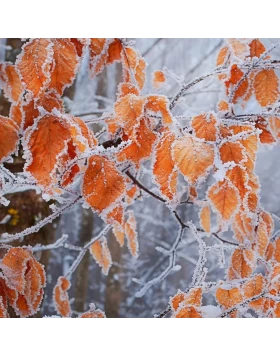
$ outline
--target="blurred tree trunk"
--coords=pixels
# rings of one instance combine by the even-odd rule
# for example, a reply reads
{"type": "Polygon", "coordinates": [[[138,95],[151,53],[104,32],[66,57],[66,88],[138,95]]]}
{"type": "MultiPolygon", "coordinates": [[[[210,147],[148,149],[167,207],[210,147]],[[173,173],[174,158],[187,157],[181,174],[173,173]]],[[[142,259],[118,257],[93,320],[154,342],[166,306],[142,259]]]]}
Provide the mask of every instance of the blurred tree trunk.
{"type": "Polygon", "coordinates": [[[121,271],[120,265],[121,259],[121,248],[119,244],[111,231],[108,238],[109,243],[109,247],[112,257],[113,264],[110,269],[106,280],[105,301],[105,305],[104,307],[106,316],[109,318],[115,318],[119,317],[119,310],[120,304],[122,300],[122,293],[121,284],[119,278],[119,274],[121,271]]]}
{"type": "MultiPolygon", "coordinates": [[[[75,311],[80,312],[84,312],[86,309],[86,301],[88,289],[89,277],[89,271],[90,255],[88,251],[83,258],[77,269],[76,275],[75,294],[75,311]]],[[[94,217],[92,211],[89,209],[83,209],[82,214],[82,219],[81,228],[79,234],[79,245],[82,246],[86,244],[92,237],[93,230],[94,226],[94,217]]]]}

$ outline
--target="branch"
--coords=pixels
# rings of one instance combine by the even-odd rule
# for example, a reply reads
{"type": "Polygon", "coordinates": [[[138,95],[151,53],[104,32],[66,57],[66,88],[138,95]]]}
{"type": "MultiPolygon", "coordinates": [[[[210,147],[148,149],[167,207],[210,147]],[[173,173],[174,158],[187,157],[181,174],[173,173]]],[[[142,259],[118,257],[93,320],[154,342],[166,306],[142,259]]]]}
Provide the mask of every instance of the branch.
{"type": "Polygon", "coordinates": [[[142,55],[142,57],[143,57],[147,56],[160,41],[164,39],[162,38],[158,38],[147,50],[146,49],[142,55]]]}
{"type": "Polygon", "coordinates": [[[148,189],[139,182],[129,171],[125,171],[126,174],[133,182],[135,184],[141,189],[153,197],[162,202],[166,202],[166,200],[165,200],[148,189]]]}
{"type": "Polygon", "coordinates": [[[87,243],[82,247],[80,248],[80,252],[75,260],[72,264],[67,273],[65,276],[65,278],[67,278],[73,274],[83,258],[87,251],[90,246],[97,241],[107,234],[110,229],[111,229],[111,225],[106,225],[99,233],[98,235],[94,237],[87,243]]]}
{"type": "Polygon", "coordinates": [[[176,259],[176,251],[178,246],[182,239],[184,228],[180,227],[178,234],[174,243],[170,250],[166,253],[169,255],[169,261],[168,265],[164,271],[158,276],[151,280],[145,283],[143,283],[135,279],[133,280],[136,282],[144,285],[141,290],[136,293],[135,296],[138,297],[142,297],[147,291],[150,287],[165,279],[169,274],[175,267],[176,259]]]}
{"type": "Polygon", "coordinates": [[[81,195],[69,203],[58,209],[50,215],[45,218],[39,222],[35,225],[24,230],[18,233],[13,234],[5,233],[2,234],[1,238],[5,238],[0,240],[0,243],[6,243],[14,241],[24,237],[30,234],[37,232],[43,227],[47,224],[50,223],[68,209],[72,207],[75,204],[81,199],[81,195]]]}
{"type": "Polygon", "coordinates": [[[187,84],[184,84],[180,90],[171,101],[169,108],[171,110],[174,108],[181,96],[183,96],[186,91],[193,86],[197,84],[207,78],[212,76],[223,72],[227,70],[226,68],[222,67],[218,67],[218,68],[207,74],[199,77],[195,79],[187,84]]]}

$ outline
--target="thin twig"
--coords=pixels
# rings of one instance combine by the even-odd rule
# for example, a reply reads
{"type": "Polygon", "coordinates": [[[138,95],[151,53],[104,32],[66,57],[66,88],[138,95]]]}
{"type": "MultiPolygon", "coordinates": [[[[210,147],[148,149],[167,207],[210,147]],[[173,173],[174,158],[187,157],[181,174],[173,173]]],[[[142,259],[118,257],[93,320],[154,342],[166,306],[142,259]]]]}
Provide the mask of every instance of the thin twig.
{"type": "Polygon", "coordinates": [[[51,223],[52,221],[58,217],[64,212],[70,208],[78,202],[81,198],[81,196],[79,196],[69,203],[58,209],[50,215],[45,218],[39,222],[35,225],[28,228],[18,233],[12,234],[7,233],[3,233],[1,237],[0,243],[6,243],[14,241],[24,237],[30,234],[37,232],[43,227],[47,224],[51,223]]]}

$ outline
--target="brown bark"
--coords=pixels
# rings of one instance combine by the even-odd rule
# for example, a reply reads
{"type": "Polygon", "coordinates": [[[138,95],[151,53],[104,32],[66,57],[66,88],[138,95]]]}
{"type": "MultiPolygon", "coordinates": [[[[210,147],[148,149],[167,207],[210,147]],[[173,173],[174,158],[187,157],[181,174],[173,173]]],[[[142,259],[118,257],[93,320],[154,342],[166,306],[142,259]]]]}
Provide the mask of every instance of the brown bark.
{"type": "MultiPolygon", "coordinates": [[[[84,312],[86,309],[86,301],[88,288],[89,276],[89,272],[90,256],[89,252],[87,252],[80,263],[77,269],[76,275],[75,292],[75,311],[80,312],[84,312]]],[[[94,219],[92,211],[89,209],[83,209],[81,228],[79,235],[79,245],[82,246],[86,244],[92,237],[93,230],[94,224],[94,219]]]]}
{"type": "Polygon", "coordinates": [[[106,280],[105,303],[105,311],[106,317],[111,318],[115,318],[119,317],[119,309],[122,298],[122,293],[121,284],[119,278],[118,278],[121,271],[120,265],[121,259],[121,248],[119,244],[116,240],[112,232],[111,231],[109,238],[109,247],[112,257],[113,264],[111,267],[106,280]],[[114,262],[118,263],[117,266],[114,262]]]}

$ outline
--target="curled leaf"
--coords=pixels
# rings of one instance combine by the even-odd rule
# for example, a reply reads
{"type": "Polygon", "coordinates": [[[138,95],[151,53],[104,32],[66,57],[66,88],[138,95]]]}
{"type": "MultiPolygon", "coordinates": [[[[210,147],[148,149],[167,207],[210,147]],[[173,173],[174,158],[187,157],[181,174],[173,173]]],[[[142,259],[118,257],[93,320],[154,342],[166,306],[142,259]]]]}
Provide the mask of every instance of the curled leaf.
{"type": "Polygon", "coordinates": [[[129,210],[131,211],[128,211],[129,216],[125,224],[125,234],[127,239],[128,245],[128,247],[130,251],[133,256],[138,257],[139,244],[138,243],[136,227],[136,220],[133,211],[129,210]]]}
{"type": "Polygon", "coordinates": [[[53,298],[55,305],[56,310],[61,316],[66,317],[70,317],[71,313],[71,309],[68,294],[67,292],[70,288],[71,284],[69,280],[62,276],[58,278],[58,280],[56,286],[54,287],[53,298]]]}

